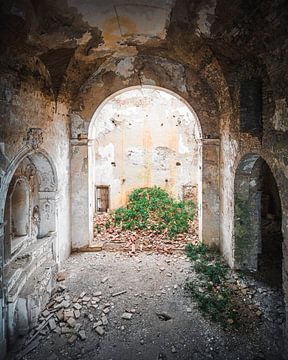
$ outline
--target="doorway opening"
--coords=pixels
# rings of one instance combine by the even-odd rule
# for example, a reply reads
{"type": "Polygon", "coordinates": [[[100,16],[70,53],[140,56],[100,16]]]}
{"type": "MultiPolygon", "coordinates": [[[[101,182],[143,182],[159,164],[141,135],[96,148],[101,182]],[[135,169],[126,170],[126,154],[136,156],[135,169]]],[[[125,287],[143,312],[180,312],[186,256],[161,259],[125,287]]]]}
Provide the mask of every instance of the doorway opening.
{"type": "Polygon", "coordinates": [[[96,206],[95,213],[104,213],[108,211],[109,209],[109,186],[99,185],[97,186],[96,187],[95,193],[96,195],[95,204],[96,206]]]}
{"type": "Polygon", "coordinates": [[[191,107],[179,96],[162,88],[151,86],[136,87],[125,89],[107,98],[94,115],[89,128],[89,137],[88,162],[90,209],[89,221],[93,222],[93,235],[90,239],[90,245],[94,246],[95,238],[95,228],[104,235],[100,228],[104,224],[111,234],[112,230],[107,228],[112,221],[102,214],[108,212],[112,213],[118,209],[126,207],[130,196],[135,189],[147,189],[156,187],[165,191],[176,201],[190,200],[194,202],[198,210],[197,215],[201,219],[202,211],[202,134],[198,119],[191,107]]]}
{"type": "Polygon", "coordinates": [[[256,278],[273,287],[282,288],[282,244],[283,238],[281,229],[282,223],[282,218],[281,203],[278,188],[274,177],[267,163],[259,155],[251,154],[246,156],[241,160],[236,172],[235,181],[235,193],[234,236],[235,240],[234,247],[234,253],[235,267],[239,269],[252,271],[256,273],[256,278]]]}

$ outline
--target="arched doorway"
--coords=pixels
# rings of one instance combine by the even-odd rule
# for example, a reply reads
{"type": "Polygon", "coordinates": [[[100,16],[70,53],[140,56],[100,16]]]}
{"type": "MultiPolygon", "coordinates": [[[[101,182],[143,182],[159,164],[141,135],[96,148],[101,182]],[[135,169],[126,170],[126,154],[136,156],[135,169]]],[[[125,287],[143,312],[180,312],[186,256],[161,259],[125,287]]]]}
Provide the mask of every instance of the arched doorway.
{"type": "Polygon", "coordinates": [[[235,267],[239,269],[248,270],[257,272],[257,277],[271,286],[281,288],[282,284],[282,244],[283,238],[281,228],[282,216],[281,203],[278,188],[274,177],[268,165],[262,157],[256,154],[250,154],[243,157],[238,166],[235,177],[235,197],[234,230],[234,255],[235,267]]]}
{"type": "MultiPolygon", "coordinates": [[[[198,118],[191,107],[184,100],[174,93],[155,86],[137,86],[119,91],[108,98],[102,103],[95,113],[90,124],[88,134],[89,211],[89,223],[93,224],[93,217],[95,213],[117,208],[126,205],[128,195],[134,188],[158,186],[166,190],[176,199],[191,199],[198,204],[198,216],[202,218],[202,133],[198,118]]],[[[90,245],[93,238],[92,228],[90,224],[90,245]]]]}

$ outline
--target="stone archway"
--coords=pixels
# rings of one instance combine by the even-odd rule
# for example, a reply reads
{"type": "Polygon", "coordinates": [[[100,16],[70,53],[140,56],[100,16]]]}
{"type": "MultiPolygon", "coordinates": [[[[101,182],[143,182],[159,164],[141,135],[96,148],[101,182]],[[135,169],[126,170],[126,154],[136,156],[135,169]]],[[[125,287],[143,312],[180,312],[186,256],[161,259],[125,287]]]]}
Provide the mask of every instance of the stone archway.
{"type": "MultiPolygon", "coordinates": [[[[91,144],[90,133],[94,119],[110,97],[104,98],[94,113],[89,123],[85,124],[82,119],[77,115],[73,114],[72,129],[71,133],[74,138],[71,141],[72,150],[71,167],[72,209],[72,249],[86,249],[89,245],[93,237],[93,211],[94,201],[89,188],[91,172],[89,174],[89,147],[91,144]],[[82,129],[87,135],[80,133],[82,129]]],[[[199,213],[202,214],[199,225],[200,229],[200,239],[209,245],[219,245],[219,149],[220,139],[202,138],[202,127],[196,115],[188,102],[175,92],[153,85],[146,88],[151,88],[160,89],[165,92],[173,95],[185,103],[197,120],[198,125],[200,130],[202,159],[201,178],[200,184],[201,188],[199,195],[199,213]]],[[[142,88],[138,85],[131,87],[124,87],[120,90],[112,95],[112,97],[133,88],[142,88]]]]}
{"type": "Polygon", "coordinates": [[[278,187],[269,166],[261,156],[257,154],[248,154],[243,157],[238,166],[235,177],[234,189],[235,193],[234,206],[234,263],[236,268],[246,270],[258,272],[261,276],[261,279],[269,283],[273,286],[278,285],[278,287],[282,287],[282,244],[283,238],[281,230],[282,220],[282,213],[281,204],[278,187]]]}
{"type": "MultiPolygon", "coordinates": [[[[113,210],[126,205],[128,195],[136,188],[141,188],[157,186],[165,190],[177,200],[189,199],[198,205],[198,217],[202,226],[202,209],[201,205],[202,189],[202,130],[196,114],[187,102],[173,92],[154,86],[136,86],[124,89],[107,98],[98,108],[91,121],[88,133],[88,161],[90,209],[89,207],[89,219],[102,207],[100,203],[106,202],[101,194],[107,194],[108,208],[113,210]]],[[[202,236],[202,227],[199,232],[202,236]]]]}

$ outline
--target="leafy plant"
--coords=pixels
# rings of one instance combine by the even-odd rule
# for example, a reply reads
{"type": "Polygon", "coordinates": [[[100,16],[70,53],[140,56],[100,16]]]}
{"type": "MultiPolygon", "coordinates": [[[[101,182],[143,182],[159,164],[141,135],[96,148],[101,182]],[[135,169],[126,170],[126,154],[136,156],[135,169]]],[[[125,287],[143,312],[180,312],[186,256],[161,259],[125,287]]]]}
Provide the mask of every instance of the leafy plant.
{"type": "Polygon", "coordinates": [[[195,204],[191,201],[176,201],[164,190],[157,186],[149,188],[142,188],[136,189],[130,194],[128,203],[126,208],[119,208],[114,213],[114,219],[115,225],[119,226],[124,230],[149,230],[157,234],[162,232],[166,232],[169,238],[173,238],[179,234],[186,233],[189,228],[189,222],[193,220],[196,208],[195,204]]]}
{"type": "Polygon", "coordinates": [[[214,321],[220,322],[225,328],[228,324],[232,324],[237,327],[239,321],[237,312],[235,312],[231,298],[233,294],[233,289],[226,283],[228,270],[228,266],[224,262],[220,255],[214,252],[209,251],[204,244],[193,245],[189,243],[186,247],[186,251],[187,255],[192,262],[193,269],[198,275],[197,279],[185,284],[186,289],[196,302],[200,310],[207,315],[214,321]]]}

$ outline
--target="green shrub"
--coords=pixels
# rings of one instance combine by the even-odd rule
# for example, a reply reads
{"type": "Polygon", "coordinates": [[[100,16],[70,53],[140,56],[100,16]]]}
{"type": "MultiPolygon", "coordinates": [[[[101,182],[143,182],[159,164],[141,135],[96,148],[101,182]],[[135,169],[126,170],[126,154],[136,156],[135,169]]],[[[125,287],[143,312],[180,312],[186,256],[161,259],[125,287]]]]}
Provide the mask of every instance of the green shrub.
{"type": "Polygon", "coordinates": [[[189,226],[189,222],[193,220],[196,208],[195,204],[191,201],[176,201],[164,190],[157,186],[150,188],[143,188],[135,189],[131,194],[126,208],[119,208],[114,213],[114,217],[115,225],[119,226],[124,230],[150,230],[156,234],[164,232],[167,232],[169,238],[173,238],[179,234],[187,233],[189,226]]]}

